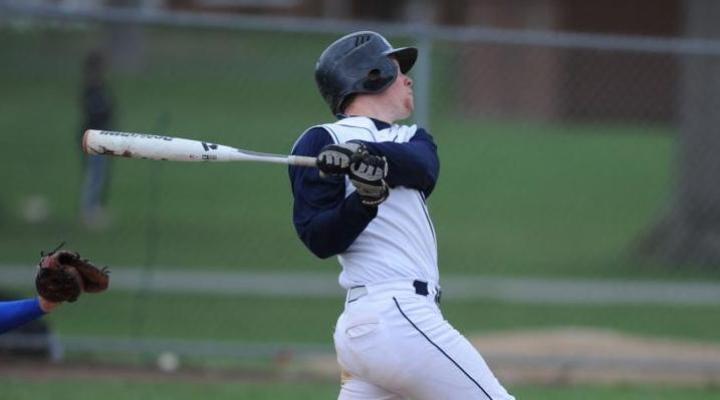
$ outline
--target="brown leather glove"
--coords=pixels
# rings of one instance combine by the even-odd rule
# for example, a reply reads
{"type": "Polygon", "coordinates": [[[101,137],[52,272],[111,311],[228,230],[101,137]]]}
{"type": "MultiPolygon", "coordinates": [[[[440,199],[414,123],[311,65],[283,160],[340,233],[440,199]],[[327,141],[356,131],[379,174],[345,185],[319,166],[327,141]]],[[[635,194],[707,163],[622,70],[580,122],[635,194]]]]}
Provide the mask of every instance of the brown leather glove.
{"type": "Polygon", "coordinates": [[[81,258],[78,253],[64,250],[56,250],[48,254],[43,253],[38,267],[38,272],[36,276],[36,288],[39,295],[45,299],[54,302],[75,302],[82,292],[93,293],[102,292],[109,287],[109,272],[106,267],[100,269],[86,259],[81,258]]]}

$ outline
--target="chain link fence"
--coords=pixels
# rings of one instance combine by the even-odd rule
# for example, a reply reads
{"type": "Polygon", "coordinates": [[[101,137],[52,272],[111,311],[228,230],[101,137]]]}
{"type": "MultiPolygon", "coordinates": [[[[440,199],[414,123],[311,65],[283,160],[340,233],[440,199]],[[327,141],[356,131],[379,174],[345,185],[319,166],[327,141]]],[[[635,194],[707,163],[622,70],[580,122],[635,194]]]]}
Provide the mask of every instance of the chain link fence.
{"type": "MultiPolygon", "coordinates": [[[[82,207],[88,164],[78,147],[83,117],[84,64],[90,52],[99,52],[107,63],[106,86],[112,100],[112,129],[189,137],[260,151],[286,154],[306,127],[333,119],[314,87],[313,74],[316,57],[338,34],[363,27],[335,21],[206,17],[167,14],[95,13],[82,15],[10,13],[0,20],[0,125],[5,189],[0,196],[0,288],[10,297],[30,296],[37,253],[60,242],[111,268],[119,290],[85,298],[48,318],[70,348],[78,336],[115,341],[117,351],[162,352],[162,338],[178,353],[192,341],[216,343],[208,355],[237,342],[251,353],[275,354],[291,346],[311,352],[326,348],[343,297],[335,282],[338,268],[334,260],[317,261],[302,246],[291,225],[292,200],[284,167],[246,164],[179,164],[120,159],[109,160],[101,202],[90,213],[82,207]]],[[[446,289],[449,318],[463,330],[531,329],[561,325],[613,328],[639,333],[718,340],[712,328],[680,329],[704,321],[718,306],[713,287],[674,286],[674,280],[705,280],[717,277],[714,238],[716,155],[711,123],[717,103],[716,73],[703,68],[716,65],[718,43],[702,41],[430,27],[422,33],[424,51],[415,85],[427,94],[417,100],[439,148],[442,166],[439,184],[429,203],[438,233],[440,265],[446,289]],[[708,245],[667,251],[673,242],[691,241],[700,225],[708,245]],[[594,282],[626,288],[585,302],[594,282]],[[664,307],[691,307],[680,324],[664,307]],[[675,219],[679,204],[698,204],[696,208],[680,208],[694,217],[675,219]],[[471,305],[497,313],[481,322],[471,305]],[[684,221],[688,234],[672,239],[678,221],[684,221]],[[689,192],[696,203],[680,202],[689,192]],[[636,291],[618,282],[636,282],[636,291]],[[698,165],[689,176],[688,160],[698,165]],[[684,146],[687,137],[700,139],[684,146]],[[697,186],[682,183],[698,178],[697,186]]],[[[370,24],[399,46],[416,44],[416,27],[370,24]]]]}

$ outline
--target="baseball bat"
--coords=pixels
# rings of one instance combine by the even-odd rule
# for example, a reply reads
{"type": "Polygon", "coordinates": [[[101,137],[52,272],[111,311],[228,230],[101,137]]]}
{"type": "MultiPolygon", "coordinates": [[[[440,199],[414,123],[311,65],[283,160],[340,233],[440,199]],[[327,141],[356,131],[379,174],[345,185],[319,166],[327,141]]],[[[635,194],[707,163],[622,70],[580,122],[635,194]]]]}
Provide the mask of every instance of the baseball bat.
{"type": "Polygon", "coordinates": [[[250,151],[236,148],[229,146],[191,139],[144,133],[121,132],[89,129],[84,132],[82,143],[82,149],[86,154],[95,155],[117,156],[142,159],[197,162],[198,161],[224,162],[229,161],[251,161],[286,164],[308,167],[316,167],[316,161],[314,157],[273,154],[250,151]]]}

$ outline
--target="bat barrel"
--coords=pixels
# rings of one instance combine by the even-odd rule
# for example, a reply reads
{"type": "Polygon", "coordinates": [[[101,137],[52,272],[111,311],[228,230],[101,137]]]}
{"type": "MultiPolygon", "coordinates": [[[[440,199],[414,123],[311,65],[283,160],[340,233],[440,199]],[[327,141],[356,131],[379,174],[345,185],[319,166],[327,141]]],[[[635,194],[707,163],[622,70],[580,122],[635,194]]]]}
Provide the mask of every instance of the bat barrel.
{"type": "Polygon", "coordinates": [[[85,132],[83,139],[83,150],[88,154],[95,155],[118,156],[132,158],[181,161],[202,161],[200,156],[202,152],[198,150],[203,142],[160,135],[141,133],[95,130],[90,129],[85,132]]]}
{"type": "Polygon", "coordinates": [[[119,156],[133,158],[192,162],[207,161],[252,161],[287,164],[310,167],[316,167],[316,161],[315,157],[291,156],[247,151],[224,145],[201,141],[168,136],[140,133],[94,130],[90,129],[83,134],[82,148],[85,153],[93,155],[119,156]]]}
{"type": "Polygon", "coordinates": [[[101,131],[89,129],[84,132],[82,139],[82,148],[83,152],[89,155],[97,155],[102,154],[98,152],[99,147],[90,145],[89,142],[93,142],[95,136],[101,131]]]}

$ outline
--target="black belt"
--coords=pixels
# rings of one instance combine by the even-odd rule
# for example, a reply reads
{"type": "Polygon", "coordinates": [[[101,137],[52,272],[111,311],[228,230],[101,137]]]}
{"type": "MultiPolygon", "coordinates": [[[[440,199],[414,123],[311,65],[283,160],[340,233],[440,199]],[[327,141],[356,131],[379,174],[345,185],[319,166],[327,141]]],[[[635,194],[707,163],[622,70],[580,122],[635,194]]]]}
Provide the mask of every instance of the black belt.
{"type": "MultiPolygon", "coordinates": [[[[348,290],[348,295],[347,302],[351,303],[366,295],[368,293],[365,285],[361,285],[359,286],[354,286],[348,290]]],[[[414,280],[412,283],[414,290],[417,295],[425,296],[426,297],[430,295],[429,287],[427,282],[418,280],[414,280]]],[[[435,291],[434,300],[437,304],[440,304],[441,296],[441,290],[439,287],[435,287],[435,291]]]]}

